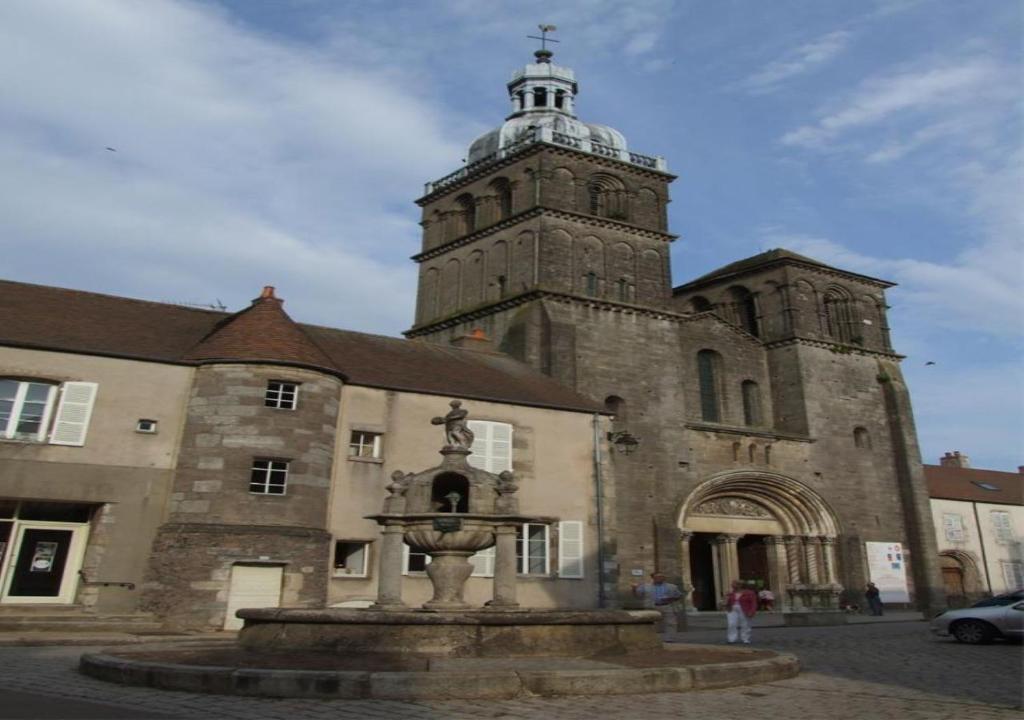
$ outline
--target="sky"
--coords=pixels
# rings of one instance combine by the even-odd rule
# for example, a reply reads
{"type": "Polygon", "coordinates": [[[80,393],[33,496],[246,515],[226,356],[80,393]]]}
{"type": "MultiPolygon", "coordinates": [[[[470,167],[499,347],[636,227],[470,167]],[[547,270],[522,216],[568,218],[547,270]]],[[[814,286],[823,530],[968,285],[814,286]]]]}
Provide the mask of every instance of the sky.
{"type": "Polygon", "coordinates": [[[522,0],[518,2],[361,0],[6,0],[0,4],[0,277],[145,299],[242,309],[266,285],[274,285],[296,320],[396,336],[413,322],[419,233],[417,199],[425,183],[459,168],[471,140],[502,122],[508,110],[505,82],[533,56],[538,23],[556,24],[555,62],[574,68],[581,87],[576,109],[581,119],[617,127],[637,152],[665,157],[676,179],[669,212],[675,285],[762,250],[781,246],[842,268],[898,282],[888,295],[894,344],[904,361],[925,462],[936,463],[944,451],[961,450],[976,467],[1013,471],[1024,462],[1024,298],[1022,90],[1024,6],[1011,0],[715,0],[522,0]]]}

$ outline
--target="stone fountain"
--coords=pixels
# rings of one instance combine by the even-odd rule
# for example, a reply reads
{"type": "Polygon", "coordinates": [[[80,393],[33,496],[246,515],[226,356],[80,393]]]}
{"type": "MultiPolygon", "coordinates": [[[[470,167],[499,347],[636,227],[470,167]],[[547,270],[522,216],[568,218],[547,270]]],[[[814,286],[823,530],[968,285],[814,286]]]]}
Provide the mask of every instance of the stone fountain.
{"type": "Polygon", "coordinates": [[[383,528],[379,557],[377,602],[369,609],[244,609],[237,614],[246,621],[238,640],[247,648],[304,648],[342,652],[380,652],[384,647],[409,653],[441,653],[453,657],[466,657],[618,653],[658,649],[661,645],[653,624],[656,613],[603,610],[526,610],[517,603],[516,530],[525,523],[552,523],[555,518],[520,515],[515,478],[509,471],[495,474],[468,464],[474,438],[460,401],[454,399],[446,416],[434,418],[431,423],[444,426],[445,436],[441,464],[418,473],[393,472],[382,513],[369,516],[383,528]],[[402,545],[430,556],[426,571],[433,587],[433,597],[420,608],[410,609],[402,600],[402,545]],[[493,597],[483,607],[473,608],[463,598],[464,585],[472,573],[471,555],[495,546],[493,597]]]}
{"type": "Polygon", "coordinates": [[[167,689],[259,696],[407,700],[674,692],[775,680],[793,676],[799,670],[795,658],[759,651],[676,644],[663,646],[654,628],[660,614],[653,611],[597,610],[532,610],[520,608],[516,599],[516,533],[523,522],[552,522],[556,519],[520,516],[512,473],[493,474],[468,465],[473,438],[459,401],[452,401],[450,413],[432,421],[446,426],[441,465],[419,473],[393,473],[382,513],[370,517],[383,527],[377,603],[368,609],[242,609],[236,613],[245,623],[237,639],[188,641],[91,653],[81,657],[80,671],[102,680],[167,689]],[[402,544],[431,556],[427,570],[434,596],[419,609],[402,604],[402,544]],[[495,547],[494,597],[482,607],[472,608],[463,600],[463,588],[473,569],[468,558],[491,545],[495,547]]]}

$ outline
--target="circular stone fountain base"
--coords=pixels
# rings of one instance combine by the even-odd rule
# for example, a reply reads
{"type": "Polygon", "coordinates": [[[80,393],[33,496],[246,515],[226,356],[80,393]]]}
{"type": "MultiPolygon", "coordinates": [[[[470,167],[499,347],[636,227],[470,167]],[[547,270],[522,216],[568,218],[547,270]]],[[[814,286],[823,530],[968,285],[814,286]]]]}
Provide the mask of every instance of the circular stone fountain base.
{"type": "Polygon", "coordinates": [[[277,651],[305,650],[343,654],[398,653],[422,654],[454,658],[584,656],[649,652],[662,648],[654,626],[661,615],[652,611],[597,610],[583,611],[470,611],[458,612],[384,611],[327,608],[323,609],[245,609],[237,613],[246,622],[238,637],[239,646],[250,650],[277,651]]]}
{"type": "Polygon", "coordinates": [[[439,613],[408,611],[267,609],[238,611],[247,622],[236,643],[230,640],[138,646],[82,656],[80,671],[102,680],[173,690],[271,697],[424,700],[677,692],[768,682],[795,676],[800,671],[796,658],[767,651],[682,644],[662,644],[653,627],[659,613],[647,611],[556,611],[439,613]]]}

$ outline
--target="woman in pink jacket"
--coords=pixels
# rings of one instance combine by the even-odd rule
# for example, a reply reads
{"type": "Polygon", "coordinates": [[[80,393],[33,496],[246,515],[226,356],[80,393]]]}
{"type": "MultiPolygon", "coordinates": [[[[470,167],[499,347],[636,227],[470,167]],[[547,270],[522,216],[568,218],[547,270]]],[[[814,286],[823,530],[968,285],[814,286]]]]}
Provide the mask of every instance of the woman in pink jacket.
{"type": "Polygon", "coordinates": [[[745,588],[741,582],[737,580],[732,582],[732,591],[726,597],[727,621],[727,643],[736,643],[738,638],[743,644],[751,644],[751,630],[750,621],[757,612],[757,596],[752,590],[745,588]]]}

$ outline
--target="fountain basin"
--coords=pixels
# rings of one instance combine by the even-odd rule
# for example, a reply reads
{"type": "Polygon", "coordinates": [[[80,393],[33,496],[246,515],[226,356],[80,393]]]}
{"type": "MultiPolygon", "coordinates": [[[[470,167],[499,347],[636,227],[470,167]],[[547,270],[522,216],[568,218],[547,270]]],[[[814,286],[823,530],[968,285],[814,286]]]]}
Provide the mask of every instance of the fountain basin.
{"type": "Polygon", "coordinates": [[[332,608],[322,609],[265,609],[240,609],[237,614],[246,622],[237,639],[241,647],[252,650],[282,651],[303,650],[343,654],[392,652],[400,648],[402,652],[458,658],[619,655],[659,650],[662,644],[655,630],[661,614],[653,611],[599,610],[536,610],[511,612],[465,611],[461,612],[389,611],[332,608]]]}

